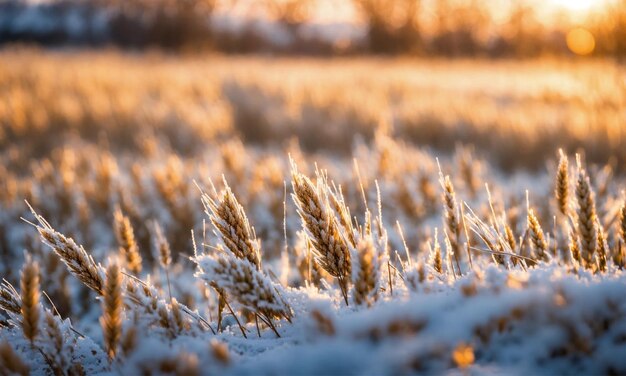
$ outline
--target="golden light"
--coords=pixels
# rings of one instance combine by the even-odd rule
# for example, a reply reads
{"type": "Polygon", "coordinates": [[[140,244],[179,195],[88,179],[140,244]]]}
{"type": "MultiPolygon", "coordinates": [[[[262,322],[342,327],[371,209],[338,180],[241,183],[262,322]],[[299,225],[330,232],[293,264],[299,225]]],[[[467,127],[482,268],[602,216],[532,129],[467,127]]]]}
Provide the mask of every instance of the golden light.
{"type": "Polygon", "coordinates": [[[589,55],[594,51],[595,47],[595,39],[592,33],[586,29],[578,27],[573,29],[569,31],[566,38],[566,42],[569,49],[574,53],[578,55],[589,55]]]}
{"type": "Polygon", "coordinates": [[[552,0],[555,4],[564,8],[575,11],[582,11],[587,10],[591,8],[599,2],[596,0],[552,0]]]}
{"type": "Polygon", "coordinates": [[[465,368],[473,364],[475,360],[474,352],[472,346],[467,344],[461,343],[454,349],[452,354],[452,358],[455,364],[460,368],[465,368]]]}

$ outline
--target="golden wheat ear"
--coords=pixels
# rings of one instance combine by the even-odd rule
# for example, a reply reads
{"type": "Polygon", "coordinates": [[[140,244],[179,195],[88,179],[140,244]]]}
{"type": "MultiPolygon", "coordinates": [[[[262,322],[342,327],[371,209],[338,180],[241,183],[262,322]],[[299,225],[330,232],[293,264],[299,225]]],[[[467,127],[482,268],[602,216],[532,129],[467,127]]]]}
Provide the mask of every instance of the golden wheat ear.
{"type": "Polygon", "coordinates": [[[379,283],[381,272],[381,267],[383,255],[381,251],[376,249],[371,236],[360,240],[354,251],[352,259],[354,263],[352,270],[353,294],[354,304],[371,306],[378,299],[379,283]]]}
{"type": "Polygon", "coordinates": [[[577,154],[577,159],[578,175],[575,192],[578,205],[578,230],[581,247],[581,258],[585,267],[592,268],[594,263],[594,255],[597,248],[597,236],[598,232],[597,225],[598,221],[596,211],[595,198],[591,186],[589,178],[586,172],[582,167],[580,156],[577,154]]]}
{"type": "Polygon", "coordinates": [[[569,215],[570,190],[569,183],[569,164],[567,156],[562,149],[559,149],[559,161],[557,171],[555,189],[555,198],[556,198],[559,210],[565,216],[569,215]]]}
{"type": "Polygon", "coordinates": [[[104,286],[102,301],[102,315],[100,319],[100,323],[102,328],[105,347],[107,353],[110,359],[114,359],[118,351],[118,346],[120,342],[122,331],[122,311],[123,307],[122,290],[122,274],[117,261],[111,260],[106,269],[106,278],[104,286]]]}
{"type": "Polygon", "coordinates": [[[134,231],[129,218],[123,214],[119,206],[114,213],[114,230],[117,241],[120,247],[121,255],[125,260],[128,269],[136,275],[140,273],[142,269],[142,260],[134,234],[134,231]]]}
{"type": "Polygon", "coordinates": [[[53,229],[47,221],[43,217],[36,213],[32,207],[26,202],[38,223],[33,223],[22,219],[37,229],[43,242],[51,248],[60,258],[66,265],[71,273],[78,278],[81,282],[94,291],[99,295],[103,295],[104,279],[104,271],[85,250],[82,246],[78,246],[73,239],[69,238],[53,229]]]}
{"type": "Polygon", "coordinates": [[[547,256],[548,244],[545,238],[544,233],[534,212],[531,208],[528,213],[528,225],[531,241],[534,247],[537,252],[537,258],[542,260],[546,260],[547,256]]]}
{"type": "Polygon", "coordinates": [[[41,308],[39,303],[40,295],[40,286],[39,267],[37,263],[28,257],[22,269],[20,281],[21,292],[21,300],[22,330],[25,337],[33,344],[40,331],[41,308]]]}
{"type": "Polygon", "coordinates": [[[348,304],[348,288],[351,272],[351,257],[347,237],[342,234],[338,221],[330,210],[329,197],[329,189],[324,175],[318,172],[316,185],[309,178],[298,172],[295,162],[291,160],[292,185],[294,191],[292,197],[297,207],[304,231],[311,241],[314,256],[318,264],[333,277],[337,278],[346,304],[348,304]]]}
{"type": "Polygon", "coordinates": [[[219,198],[214,199],[204,192],[202,195],[202,200],[206,213],[209,217],[214,227],[219,234],[227,249],[238,258],[247,260],[253,264],[259,271],[261,268],[261,259],[259,242],[242,206],[237,200],[225,178],[223,178],[224,189],[219,198]]]}

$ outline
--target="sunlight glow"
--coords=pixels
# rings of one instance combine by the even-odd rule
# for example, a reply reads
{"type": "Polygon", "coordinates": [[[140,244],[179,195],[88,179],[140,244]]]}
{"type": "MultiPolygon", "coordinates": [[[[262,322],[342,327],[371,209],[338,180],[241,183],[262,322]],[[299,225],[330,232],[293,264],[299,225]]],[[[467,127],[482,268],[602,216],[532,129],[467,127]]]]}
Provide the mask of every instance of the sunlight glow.
{"type": "Polygon", "coordinates": [[[555,4],[561,7],[574,11],[582,11],[589,10],[599,2],[596,0],[552,0],[555,4]]]}
{"type": "Polygon", "coordinates": [[[595,38],[591,32],[583,28],[575,28],[568,32],[566,39],[567,46],[572,52],[578,55],[588,55],[592,53],[595,48],[595,38]]]}

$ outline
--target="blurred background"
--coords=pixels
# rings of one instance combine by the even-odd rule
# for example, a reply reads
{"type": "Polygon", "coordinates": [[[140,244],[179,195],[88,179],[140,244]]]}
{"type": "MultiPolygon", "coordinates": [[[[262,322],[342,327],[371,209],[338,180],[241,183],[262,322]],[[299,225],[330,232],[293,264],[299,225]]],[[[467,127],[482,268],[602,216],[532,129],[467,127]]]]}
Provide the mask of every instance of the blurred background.
{"type": "Polygon", "coordinates": [[[626,0],[502,0],[492,1],[470,0],[305,0],[0,0],[0,44],[17,42],[34,43],[45,46],[114,46],[133,49],[159,48],[180,51],[202,51],[209,50],[233,53],[260,53],[323,55],[379,54],[457,57],[532,57],[550,55],[626,56],[626,0]]]}

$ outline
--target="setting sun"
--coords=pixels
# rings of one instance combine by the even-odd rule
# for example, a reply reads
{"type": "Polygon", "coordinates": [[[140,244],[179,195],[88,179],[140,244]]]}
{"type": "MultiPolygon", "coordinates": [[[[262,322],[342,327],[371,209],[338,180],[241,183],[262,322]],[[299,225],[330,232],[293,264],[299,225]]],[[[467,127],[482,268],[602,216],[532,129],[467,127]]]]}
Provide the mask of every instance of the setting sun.
{"type": "Polygon", "coordinates": [[[580,27],[571,30],[566,37],[566,42],[569,49],[574,53],[578,55],[589,55],[594,51],[595,47],[595,39],[592,33],[585,29],[580,27]]]}

